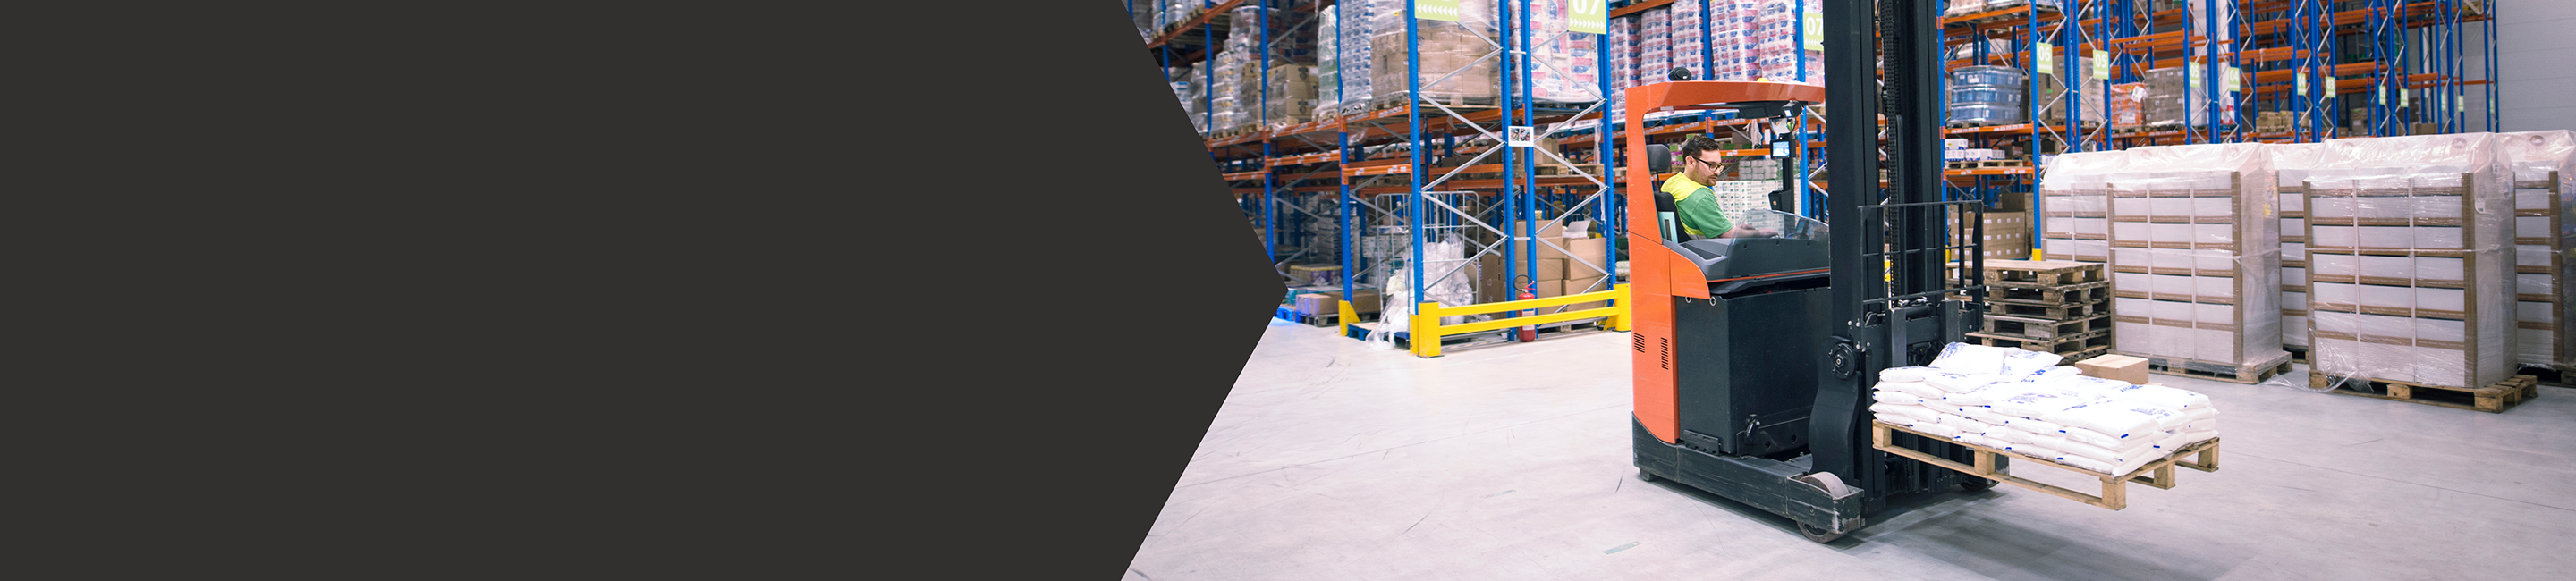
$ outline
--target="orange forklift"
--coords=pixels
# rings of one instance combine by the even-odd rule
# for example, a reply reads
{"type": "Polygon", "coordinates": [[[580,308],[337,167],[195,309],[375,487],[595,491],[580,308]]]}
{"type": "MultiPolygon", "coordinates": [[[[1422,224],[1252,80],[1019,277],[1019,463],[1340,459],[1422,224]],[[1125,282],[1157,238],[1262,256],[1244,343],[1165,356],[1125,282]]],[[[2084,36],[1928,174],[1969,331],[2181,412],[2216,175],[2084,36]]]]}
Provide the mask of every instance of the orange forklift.
{"type": "MultiPolygon", "coordinates": [[[[1669,480],[1783,515],[1811,540],[1827,543],[1865,525],[1894,495],[1991,487],[1993,481],[1879,451],[1869,440],[1868,393],[1881,369],[1924,364],[1981,322],[1983,298],[1980,200],[1944,201],[1937,23],[1941,3],[1922,0],[1824,0],[1825,84],[1688,80],[1687,70],[1676,70],[1674,80],[1626,89],[1625,139],[1626,235],[1631,267],[1634,462],[1643,480],[1669,480]],[[1772,217],[1790,225],[1779,237],[1690,239],[1673,221],[1672,199],[1653,186],[1674,160],[1664,147],[1645,143],[1646,113],[1697,109],[1732,111],[1737,119],[1794,118],[1805,107],[1826,102],[1827,193],[1824,215],[1835,227],[1794,215],[1772,217]]],[[[1962,463],[1973,462],[1974,452],[1948,442],[1899,433],[1896,444],[1962,463]]]]}

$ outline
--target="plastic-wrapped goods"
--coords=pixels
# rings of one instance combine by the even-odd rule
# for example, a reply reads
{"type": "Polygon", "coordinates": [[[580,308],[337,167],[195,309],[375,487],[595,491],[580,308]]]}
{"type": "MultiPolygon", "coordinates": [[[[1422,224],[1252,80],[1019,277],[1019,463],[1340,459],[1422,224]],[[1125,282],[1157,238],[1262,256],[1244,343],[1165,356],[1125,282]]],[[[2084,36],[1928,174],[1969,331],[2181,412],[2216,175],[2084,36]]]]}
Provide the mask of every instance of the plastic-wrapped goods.
{"type": "Polygon", "coordinates": [[[1568,22],[1566,0],[1528,0],[1529,41],[1531,46],[1530,94],[1535,100],[1561,104],[1591,103],[1600,99],[1599,34],[1567,32],[1568,22]]]}
{"type": "Polygon", "coordinates": [[[1381,11],[1402,11],[1403,3],[1397,0],[1349,0],[1336,3],[1336,73],[1339,81],[1338,100],[1341,114],[1353,114],[1370,111],[1373,107],[1374,58],[1373,51],[1373,28],[1379,20],[1378,15],[1381,11]]]}
{"type": "Polygon", "coordinates": [[[1374,108],[1400,107],[1412,97],[1405,92],[1418,82],[1422,99],[1453,105],[1487,105],[1495,103],[1500,83],[1500,56],[1487,57],[1496,51],[1497,21],[1494,3],[1459,2],[1458,21],[1416,20],[1413,41],[1420,68],[1418,76],[1408,67],[1406,19],[1401,2],[1374,1],[1392,6],[1377,6],[1373,18],[1370,54],[1374,108]]]}
{"type": "Polygon", "coordinates": [[[1710,71],[1704,62],[1710,57],[1703,0],[1676,0],[1670,4],[1671,31],[1670,36],[1670,67],[1663,70],[1668,72],[1671,68],[1682,68],[1690,70],[1694,80],[1711,80],[1710,71]]]}
{"type": "Polygon", "coordinates": [[[1821,2],[1814,0],[1760,0],[1748,39],[1752,43],[1754,55],[1749,73],[1758,78],[1771,80],[1823,84],[1825,76],[1821,50],[1807,50],[1801,42],[1802,14],[1820,18],[1823,10],[1821,2]]]}
{"type": "Polygon", "coordinates": [[[2098,63],[2090,57],[2075,58],[2075,75],[2068,76],[2064,65],[2052,65],[2057,69],[2050,74],[2038,75],[2033,82],[2037,83],[2039,109],[2033,120],[2060,129],[2066,127],[2068,113],[2066,106],[2071,102],[2078,102],[2081,127],[2096,127],[2104,124],[2106,83],[2092,80],[2096,68],[2108,63],[2098,63]],[[2075,98],[2066,97],[2067,84],[2070,79],[2079,85],[2075,98]]]}
{"type": "Polygon", "coordinates": [[[2123,129],[2135,129],[2143,127],[2146,123],[2144,104],[2150,92],[2146,83],[2119,83],[2110,85],[2105,95],[2111,127],[2123,129]]]}
{"type": "Polygon", "coordinates": [[[1606,20],[1607,37],[1606,41],[1609,54],[1610,68],[1604,73],[1610,76],[1611,91],[1608,96],[1612,101],[1609,107],[1610,117],[1615,122],[1624,122],[1625,110],[1624,106],[1626,89],[1637,85],[1640,77],[1640,62],[1638,56],[1638,23],[1640,16],[1624,16],[1606,20]]]}
{"type": "Polygon", "coordinates": [[[2044,166],[2040,191],[2043,254],[2049,258],[2106,263],[2110,261],[2109,223],[2110,197],[2108,178],[2125,166],[2129,157],[2121,151],[2071,153],[2053,156],[2044,166]]]}
{"type": "Polygon", "coordinates": [[[1340,98],[1339,85],[1340,75],[1338,45],[1338,16],[1340,5],[1324,7],[1317,19],[1317,63],[1316,70],[1317,100],[1316,109],[1320,115],[1339,111],[1340,98]]]}
{"type": "MultiPolygon", "coordinates": [[[[2141,104],[2145,125],[2150,127],[2187,125],[2204,126],[2212,121],[2209,111],[2212,95],[2210,87],[2218,80],[2205,78],[2206,66],[2198,63],[2148,70],[2145,75],[2148,90],[2141,104]]],[[[2233,93],[2221,89],[2215,93],[2220,105],[2216,121],[2222,125],[2234,124],[2233,93]]]]}
{"type": "Polygon", "coordinates": [[[2279,200],[2282,280],[2280,288],[2281,330],[2283,345],[2304,348],[2308,346],[2308,325],[2306,273],[2307,267],[2305,217],[2305,180],[2324,152],[2324,144],[2272,144],[2263,148],[2271,157],[2277,179],[2279,200]]]}
{"type": "Polygon", "coordinates": [[[1665,81],[1671,66],[1671,50],[1672,30],[1670,5],[1640,11],[1638,36],[1639,84],[1648,84],[1665,81]]]}
{"type": "Polygon", "coordinates": [[[2476,388],[2506,380],[2516,368],[2514,255],[2513,174],[2498,152],[2497,134],[2473,133],[2329,141],[2320,163],[2308,176],[2305,195],[2312,372],[2334,377],[2397,381],[2441,387],[2476,388]]]}
{"type": "Polygon", "coordinates": [[[2106,178],[2110,196],[2114,332],[2113,352],[2162,360],[2175,368],[2198,362],[2204,371],[2233,372],[2237,367],[2270,367],[2288,359],[2280,341],[2278,295],[2280,271],[2276,179],[2263,143],[2167,146],[2129,149],[2126,166],[2106,178]]]}
{"type": "Polygon", "coordinates": [[[1987,0],[1944,0],[1944,8],[1941,15],[1947,17],[1963,16],[1983,11],[1986,5],[1987,0]]]}
{"type": "Polygon", "coordinates": [[[1314,75],[1312,66],[1288,64],[1284,63],[1275,64],[1268,74],[1271,85],[1264,100],[1269,108],[1265,116],[1268,127],[1275,129],[1305,123],[1314,119],[1314,112],[1317,106],[1317,80],[1314,75]]]}
{"type": "Polygon", "coordinates": [[[2576,270],[2576,262],[2566,255],[2576,248],[2576,132],[2552,130],[2500,134],[2499,153],[2510,165],[2514,182],[2516,234],[2517,342],[2518,362],[2524,365],[2554,367],[2562,372],[2576,367],[2576,325],[2559,320],[2576,302],[2576,291],[2567,286],[2576,270]]]}

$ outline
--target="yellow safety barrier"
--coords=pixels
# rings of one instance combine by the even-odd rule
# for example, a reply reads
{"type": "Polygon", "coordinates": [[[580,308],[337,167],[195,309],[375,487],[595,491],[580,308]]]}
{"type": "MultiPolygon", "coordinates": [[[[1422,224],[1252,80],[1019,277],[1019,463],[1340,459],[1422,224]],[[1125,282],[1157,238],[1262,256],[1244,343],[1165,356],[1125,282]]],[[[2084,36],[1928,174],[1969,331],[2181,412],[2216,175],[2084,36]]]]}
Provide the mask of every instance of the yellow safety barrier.
{"type": "Polygon", "coordinates": [[[1603,327],[1613,331],[1627,331],[1630,314],[1628,284],[1617,284],[1611,290],[1536,299],[1499,302],[1446,308],[1436,303],[1420,303],[1412,317],[1409,332],[1411,351],[1421,357],[1440,357],[1441,339],[1445,336],[1592,318],[1604,318],[1603,327]],[[1440,325],[1441,317],[1477,314],[1500,313],[1601,301],[1615,301],[1608,307],[1476,322],[1456,325],[1440,325]]]}

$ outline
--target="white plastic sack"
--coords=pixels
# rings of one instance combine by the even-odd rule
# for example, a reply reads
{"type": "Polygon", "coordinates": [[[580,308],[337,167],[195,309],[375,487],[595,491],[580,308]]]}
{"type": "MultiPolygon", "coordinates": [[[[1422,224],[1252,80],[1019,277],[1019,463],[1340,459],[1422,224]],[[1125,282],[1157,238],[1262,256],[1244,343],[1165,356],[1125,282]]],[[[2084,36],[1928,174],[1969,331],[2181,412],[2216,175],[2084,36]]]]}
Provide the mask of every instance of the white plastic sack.
{"type": "Polygon", "coordinates": [[[2205,407],[2193,408],[2184,410],[2187,422],[2197,422],[2203,420],[2213,420],[2217,417],[2218,413],[2214,406],[2203,406],[2205,407]]]}
{"type": "Polygon", "coordinates": [[[1879,372],[1879,379],[1883,382],[1922,382],[1927,373],[1933,371],[1931,367],[1909,366],[1884,369],[1879,372]]]}
{"type": "Polygon", "coordinates": [[[2208,408],[2212,405],[2210,399],[2205,395],[2186,390],[2158,385],[2132,385],[2114,391],[2106,396],[2110,398],[2144,402],[2185,411],[2197,408],[2208,408]]]}
{"type": "Polygon", "coordinates": [[[2152,445],[2142,445],[2129,449],[2109,449],[2082,442],[2074,441],[2071,437],[2060,450],[2068,455],[2089,458],[2115,465],[2124,464],[2137,459],[2158,456],[2152,445]]]}
{"type": "Polygon", "coordinates": [[[2088,376],[2076,375],[2074,376],[2060,376],[2045,384],[2051,387],[2075,392],[2087,398],[2100,398],[2118,390],[2133,386],[2126,382],[2088,376]]]}
{"type": "Polygon", "coordinates": [[[2153,445],[2153,449],[2160,454],[2169,455],[2192,443],[2188,435],[2177,432],[2165,434],[2153,445]]]}
{"type": "Polygon", "coordinates": [[[2186,421],[2181,412],[2148,404],[2133,402],[2101,401],[2079,405],[2044,415],[2038,419],[2061,425],[2066,428],[2086,428],[2105,435],[2120,438],[2177,427],[2186,421]]]}
{"type": "Polygon", "coordinates": [[[1938,414],[1929,409],[1914,405],[1902,405],[1881,403],[1870,406],[1870,410],[1874,413],[1876,419],[1904,425],[1920,422],[1937,422],[1938,414]]]}
{"type": "Polygon", "coordinates": [[[1980,407],[1963,407],[1955,414],[1975,420],[1993,427],[2000,427],[2010,416],[1994,413],[1990,408],[1980,407]]]}
{"type": "Polygon", "coordinates": [[[1938,399],[1946,393],[1921,382],[1889,382],[1883,381],[1875,385],[1874,389],[1893,391],[1908,394],[1927,399],[1938,399]]]}
{"type": "Polygon", "coordinates": [[[1920,405],[1923,401],[1922,397],[1912,394],[1898,391],[1880,390],[1873,390],[1872,397],[1875,402],[1900,405],[1920,405]]]}
{"type": "Polygon", "coordinates": [[[1929,366],[1933,368],[1963,374],[1998,374],[2004,371],[2004,348],[1973,345],[1962,343],[1950,343],[1929,366]]]}
{"type": "Polygon", "coordinates": [[[2129,450],[2152,444],[2156,439],[2166,433],[2161,431],[2124,438],[2106,435],[2083,428],[2069,428],[2062,431],[2061,436],[2071,442],[2079,443],[2114,451],[2129,450]]]}
{"type": "Polygon", "coordinates": [[[2060,411],[2092,400],[2075,392],[2051,387],[2034,385],[1993,401],[1988,404],[1995,412],[2014,417],[2041,417],[2053,412],[2060,411]]]}
{"type": "Polygon", "coordinates": [[[1916,431],[1935,436],[1947,438],[1952,438],[1961,433],[1958,429],[1935,422],[1918,422],[1907,426],[1916,431]]]}
{"type": "Polygon", "coordinates": [[[2016,417],[2007,419],[2006,426],[2030,432],[2041,434],[2061,434],[2064,428],[2055,423],[2024,417],[2016,417]]]}
{"type": "Polygon", "coordinates": [[[2016,443],[2008,443],[2001,448],[2011,452],[2054,461],[2064,454],[2060,451],[2039,446],[2034,444],[2016,443]]]}
{"type": "Polygon", "coordinates": [[[1979,434],[1963,433],[1953,438],[1960,443],[1999,449],[2007,443],[1986,438],[1979,434]]]}
{"type": "Polygon", "coordinates": [[[2064,377],[2081,376],[2081,370],[2070,366],[2050,366],[2038,370],[2024,377],[2022,381],[2037,383],[2044,383],[2064,377]]]}
{"type": "Polygon", "coordinates": [[[2023,376],[2057,364],[2064,358],[2060,355],[2010,348],[1952,343],[1946,347],[1930,366],[1937,369],[1970,374],[2001,374],[2015,376],[2023,376]]]}
{"type": "Polygon", "coordinates": [[[2153,458],[2142,458],[2124,463],[2110,463],[2095,459],[2073,454],[2062,454],[2056,459],[2061,463],[2105,474],[2122,475],[2132,473],[2155,459],[2153,458]]]}
{"type": "Polygon", "coordinates": [[[1940,424],[1954,428],[1966,433],[1982,433],[1989,425],[1968,417],[1944,413],[1939,415],[1938,420],[1940,424]]]}
{"type": "Polygon", "coordinates": [[[2009,380],[2010,378],[1997,374],[1965,374],[1942,371],[1926,374],[1925,383],[1936,389],[1951,393],[1961,393],[1976,390],[1995,383],[2009,380]]]}
{"type": "Polygon", "coordinates": [[[1982,435],[1990,439],[2008,443],[2028,444],[2033,442],[2032,437],[2035,435],[2022,430],[2002,427],[1997,427],[1986,430],[1982,435]]]}

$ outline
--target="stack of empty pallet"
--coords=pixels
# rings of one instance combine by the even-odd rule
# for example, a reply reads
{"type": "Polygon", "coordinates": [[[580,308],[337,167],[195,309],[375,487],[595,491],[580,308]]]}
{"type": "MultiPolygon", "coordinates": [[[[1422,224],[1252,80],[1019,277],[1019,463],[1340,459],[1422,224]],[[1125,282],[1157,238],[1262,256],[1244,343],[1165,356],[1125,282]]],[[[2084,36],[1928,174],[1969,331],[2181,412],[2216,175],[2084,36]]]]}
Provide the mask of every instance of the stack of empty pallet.
{"type": "Polygon", "coordinates": [[[2557,320],[2573,304],[2576,293],[2565,284],[2576,263],[2568,260],[2565,252],[2576,247],[2576,132],[2556,130],[2503,134],[2498,148],[2509,159],[2514,182],[2516,234],[2517,340],[2518,362],[2525,366],[2552,368],[2565,382],[2568,370],[2576,367],[2576,327],[2557,320]]]}
{"type": "Polygon", "coordinates": [[[2243,383],[2258,382],[2289,370],[2289,354],[2282,349],[2279,328],[2280,249],[2276,183],[2269,154],[2262,144],[2214,144],[2129,149],[2130,160],[2108,179],[2115,325],[2120,341],[2112,351],[2148,359],[2149,370],[2243,383]]]}
{"type": "Polygon", "coordinates": [[[2428,391],[2466,392],[2483,411],[2499,411],[2532,390],[2514,375],[2516,358],[2514,250],[2513,173],[2497,147],[2498,135],[2479,133],[2331,141],[2305,185],[2312,386],[2406,400],[2428,391]]]}
{"type": "Polygon", "coordinates": [[[2058,354],[2068,361],[2079,361],[2101,354],[2113,344],[2108,299],[2110,282],[2106,277],[2101,264],[2066,260],[1986,260],[1983,270],[1988,288],[1988,311],[1983,317],[1982,330],[1967,334],[1988,346],[2010,347],[2058,354]]]}
{"type": "Polygon", "coordinates": [[[2278,144],[2266,146],[2277,178],[2280,216],[2281,266],[2279,303],[2281,311],[2280,332],[2283,345],[2292,353],[2294,362],[2307,363],[2308,344],[2307,279],[2305,180],[2324,152],[2323,144],[2278,144]]]}

